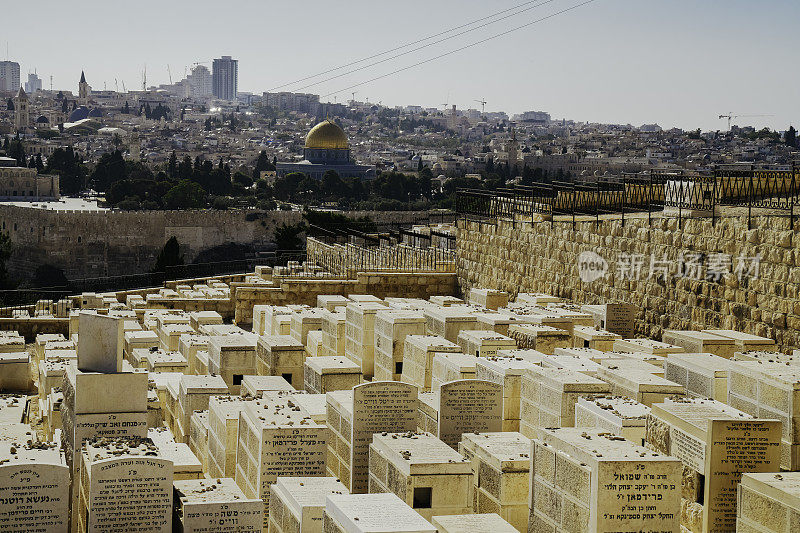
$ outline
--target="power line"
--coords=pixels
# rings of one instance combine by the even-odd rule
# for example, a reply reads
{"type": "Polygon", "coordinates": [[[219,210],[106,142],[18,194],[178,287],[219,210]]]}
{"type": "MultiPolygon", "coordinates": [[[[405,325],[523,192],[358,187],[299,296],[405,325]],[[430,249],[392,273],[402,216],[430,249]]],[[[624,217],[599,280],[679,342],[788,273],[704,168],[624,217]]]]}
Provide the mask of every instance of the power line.
{"type": "Polygon", "coordinates": [[[579,8],[594,2],[596,0],[587,0],[583,2],[553,13],[544,17],[480,40],[413,64],[350,86],[322,95],[321,98],[325,98],[335,94],[379,80],[413,68],[442,58],[489,41],[525,28],[557,16],[579,8]]]}
{"type": "Polygon", "coordinates": [[[463,35],[470,32],[483,28],[495,23],[520,14],[535,8],[554,2],[555,0],[545,0],[540,3],[483,24],[423,45],[360,67],[345,72],[301,87],[294,90],[298,92],[314,86],[319,85],[380,64],[398,58],[463,35]]]}
{"type": "Polygon", "coordinates": [[[514,11],[522,7],[535,2],[537,0],[530,0],[512,7],[472,21],[414,41],[353,61],[300,79],[271,88],[267,92],[282,88],[333,72],[345,68],[409,47],[447,34],[455,31],[501,15],[510,11],[514,11]]]}

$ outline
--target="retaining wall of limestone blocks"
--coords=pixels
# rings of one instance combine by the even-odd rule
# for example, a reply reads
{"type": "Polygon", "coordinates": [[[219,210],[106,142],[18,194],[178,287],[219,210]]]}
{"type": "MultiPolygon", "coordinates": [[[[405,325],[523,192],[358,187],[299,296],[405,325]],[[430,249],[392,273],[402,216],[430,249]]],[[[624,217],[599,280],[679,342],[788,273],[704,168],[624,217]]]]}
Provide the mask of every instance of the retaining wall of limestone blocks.
{"type": "Polygon", "coordinates": [[[55,334],[60,333],[69,338],[69,318],[47,318],[33,317],[31,318],[0,318],[0,330],[5,331],[15,331],[20,335],[24,337],[26,342],[34,342],[35,338],[38,334],[50,333],[55,334]]]}
{"type": "Polygon", "coordinates": [[[546,292],[582,303],[601,303],[612,300],[635,303],[643,308],[635,321],[638,334],[660,339],[663,329],[727,328],[774,338],[783,351],[800,345],[800,257],[799,222],[792,230],[788,218],[762,217],[753,219],[749,230],[746,218],[702,219],[678,220],[674,218],[633,219],[590,222],[559,222],[523,223],[499,222],[495,225],[458,221],[457,271],[462,295],[474,286],[497,288],[511,292],[546,292]],[[608,275],[591,282],[581,281],[577,258],[584,251],[595,251],[608,262],[608,275]],[[730,257],[729,272],[718,280],[704,278],[705,274],[726,272],[725,256],[730,257]],[[631,266],[638,256],[642,261],[641,274],[636,277],[631,276],[631,266]],[[692,267],[699,261],[704,266],[699,279],[695,279],[692,267]],[[683,277],[676,276],[682,256],[688,269],[683,277]],[[664,278],[659,267],[669,265],[669,274],[664,278]],[[650,275],[651,258],[655,267],[655,275],[650,275]],[[741,281],[736,271],[741,265],[743,275],[741,281]],[[757,263],[757,278],[750,270],[757,263]]]}
{"type": "Polygon", "coordinates": [[[317,295],[371,294],[380,298],[391,297],[427,298],[432,295],[454,295],[457,289],[455,273],[366,272],[357,274],[357,279],[350,280],[338,279],[282,279],[279,287],[243,286],[232,284],[231,289],[235,312],[235,323],[244,327],[252,324],[253,306],[264,304],[272,305],[303,304],[315,306],[317,295]]]}

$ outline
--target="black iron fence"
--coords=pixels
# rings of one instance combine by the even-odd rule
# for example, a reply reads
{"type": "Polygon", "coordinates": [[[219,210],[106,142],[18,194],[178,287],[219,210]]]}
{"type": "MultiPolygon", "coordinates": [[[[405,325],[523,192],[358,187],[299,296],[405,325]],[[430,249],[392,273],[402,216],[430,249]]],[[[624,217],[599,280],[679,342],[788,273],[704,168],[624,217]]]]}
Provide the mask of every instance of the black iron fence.
{"type": "Polygon", "coordinates": [[[31,317],[43,315],[67,317],[72,303],[68,299],[70,293],[65,290],[46,290],[22,289],[20,290],[0,290],[0,318],[31,317]]]}
{"type": "MultiPolygon", "coordinates": [[[[354,280],[359,272],[436,272],[451,271],[454,267],[454,250],[429,246],[417,246],[410,244],[387,243],[381,238],[380,244],[372,246],[349,243],[343,244],[312,237],[308,237],[308,262],[314,267],[318,268],[320,276],[340,277],[354,280]]],[[[296,275],[304,276],[306,272],[300,272],[296,275]]]]}
{"type": "Polygon", "coordinates": [[[515,222],[529,222],[557,217],[575,222],[577,217],[592,216],[599,220],[601,215],[612,214],[621,215],[623,224],[626,216],[632,213],[647,213],[649,219],[653,213],[664,211],[681,219],[688,216],[716,218],[719,214],[717,207],[736,207],[747,208],[748,221],[754,214],[766,214],[776,216],[789,216],[793,225],[798,196],[798,183],[800,179],[800,169],[768,170],[737,166],[715,168],[701,172],[678,170],[655,170],[648,173],[578,182],[559,182],[494,190],[458,189],[456,200],[456,211],[459,217],[480,221],[509,220],[515,222]]]}

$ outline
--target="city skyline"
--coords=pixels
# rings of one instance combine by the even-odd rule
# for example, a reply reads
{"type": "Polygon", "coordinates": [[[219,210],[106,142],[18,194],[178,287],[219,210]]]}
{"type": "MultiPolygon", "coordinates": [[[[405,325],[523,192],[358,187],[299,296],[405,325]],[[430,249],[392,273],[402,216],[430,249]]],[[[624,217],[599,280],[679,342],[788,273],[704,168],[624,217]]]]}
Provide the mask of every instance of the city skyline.
{"type": "Polygon", "coordinates": [[[93,40],[78,32],[64,33],[57,28],[64,22],[80,23],[73,13],[41,20],[41,37],[31,41],[23,25],[8,28],[9,58],[20,63],[22,80],[35,68],[47,89],[53,76],[53,88],[76,90],[81,69],[94,89],[122,87],[140,89],[142,69],[147,65],[148,86],[169,82],[168,64],[173,81],[179,81],[195,62],[206,62],[210,69],[212,59],[229,54],[240,61],[239,91],[260,94],[280,86],[279,90],[334,94],[322,100],[345,102],[355,90],[357,99],[389,105],[418,105],[441,108],[444,103],[464,108],[481,108],[477,100],[487,100],[486,111],[502,110],[511,114],[529,110],[545,110],[557,119],[640,125],[650,123],[687,129],[724,130],[728,126],[721,114],[766,116],[740,118],[732,123],[783,130],[800,119],[800,102],[794,94],[800,75],[790,64],[799,39],[791,31],[791,22],[800,16],[800,5],[780,0],[754,4],[741,1],[695,3],[680,1],[664,5],[628,1],[600,0],[450,56],[350,90],[343,89],[563,10],[580,3],[555,0],[487,27],[341,78],[308,87],[311,83],[334,76],[339,72],[297,83],[288,83],[521,4],[511,1],[489,5],[478,2],[441,2],[431,5],[414,0],[406,4],[407,24],[393,24],[387,8],[360,1],[350,3],[346,11],[321,2],[294,6],[233,6],[230,25],[221,25],[199,1],[188,11],[184,1],[159,6],[158,16],[146,25],[119,25],[98,1],[83,1],[82,24],[91,24],[93,40]],[[53,55],[53,38],[62,43],[53,55]],[[298,24],[270,23],[290,20],[298,24]]]}

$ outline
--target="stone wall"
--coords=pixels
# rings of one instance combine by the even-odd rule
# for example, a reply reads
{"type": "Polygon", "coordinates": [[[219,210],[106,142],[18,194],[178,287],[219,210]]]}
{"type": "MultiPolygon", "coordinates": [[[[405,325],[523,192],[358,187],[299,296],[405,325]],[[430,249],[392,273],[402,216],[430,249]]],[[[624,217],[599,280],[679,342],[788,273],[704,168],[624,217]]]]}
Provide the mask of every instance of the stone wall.
{"type": "Polygon", "coordinates": [[[20,335],[24,337],[27,343],[31,343],[35,341],[35,337],[39,334],[56,334],[60,333],[69,338],[69,318],[0,318],[0,330],[7,331],[15,331],[20,335]]]}
{"type": "Polygon", "coordinates": [[[358,274],[356,279],[349,280],[333,279],[283,279],[278,287],[262,287],[232,283],[231,288],[235,309],[235,323],[244,327],[252,324],[253,306],[263,304],[281,305],[288,304],[305,304],[315,306],[317,295],[325,295],[372,294],[380,298],[391,297],[427,298],[432,295],[454,295],[456,290],[456,275],[452,273],[377,273],[367,272],[358,274]]]}
{"type": "MultiPolygon", "coordinates": [[[[257,214],[253,211],[188,210],[184,211],[56,211],[5,205],[0,205],[0,231],[8,233],[14,246],[12,256],[7,265],[12,276],[22,279],[32,276],[37,266],[47,263],[62,269],[69,279],[115,276],[147,272],[153,267],[157,256],[166,241],[172,236],[176,236],[187,261],[191,261],[202,250],[225,244],[262,245],[273,241],[275,228],[284,223],[293,224],[301,221],[302,213],[293,211],[275,211],[257,214]]],[[[360,212],[344,214],[351,216],[369,216],[374,220],[382,222],[412,222],[426,214],[421,212],[360,212]]]]}
{"type": "Polygon", "coordinates": [[[800,250],[795,242],[800,223],[792,231],[788,218],[765,217],[753,219],[749,230],[746,218],[719,218],[714,226],[710,219],[684,220],[681,226],[675,218],[626,219],[624,226],[619,220],[577,223],[574,229],[571,222],[510,223],[501,221],[495,225],[460,221],[457,245],[457,268],[461,293],[465,293],[473,286],[499,288],[512,293],[537,291],[549,293],[581,303],[601,303],[613,300],[634,303],[642,307],[636,322],[637,334],[659,339],[664,329],[726,328],[774,338],[783,350],[800,345],[800,250]],[[690,268],[684,277],[677,277],[681,257],[689,268],[697,254],[704,254],[704,274],[725,271],[725,264],[716,264],[710,273],[708,267],[718,258],[731,257],[730,273],[717,280],[695,279],[690,268]],[[578,268],[578,256],[584,251],[594,251],[608,262],[608,275],[591,282],[582,281],[578,268]],[[632,280],[627,267],[636,258],[638,253],[643,261],[641,275],[632,280]],[[744,265],[745,271],[756,264],[750,259],[760,253],[757,277],[751,272],[739,279],[737,268],[744,265]],[[654,276],[650,276],[651,254],[655,262],[654,276]],[[660,275],[663,264],[670,268],[666,276],[660,275]]]}

